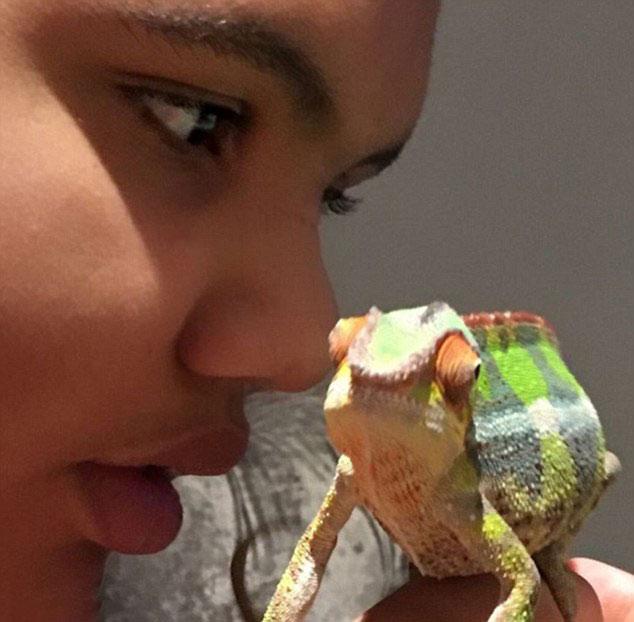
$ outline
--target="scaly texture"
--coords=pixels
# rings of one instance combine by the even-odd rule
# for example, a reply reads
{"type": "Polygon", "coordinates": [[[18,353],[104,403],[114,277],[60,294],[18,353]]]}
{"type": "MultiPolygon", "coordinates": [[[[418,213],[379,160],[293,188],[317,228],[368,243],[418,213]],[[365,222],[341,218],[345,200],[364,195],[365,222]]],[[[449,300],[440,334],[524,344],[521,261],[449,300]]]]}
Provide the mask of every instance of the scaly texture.
{"type": "Polygon", "coordinates": [[[523,312],[485,313],[460,317],[443,302],[384,314],[374,307],[365,317],[341,320],[331,333],[330,352],[338,367],[324,403],[329,439],[341,454],[335,480],[317,515],[298,544],[266,614],[266,621],[288,622],[302,619],[313,601],[338,532],[356,504],[366,507],[422,573],[438,577],[493,572],[501,584],[501,598],[489,622],[531,622],[541,577],[547,581],[565,620],[572,621],[575,608],[571,579],[564,565],[566,545],[619,467],[618,459],[607,451],[595,408],[562,360],[552,327],[543,318],[523,312]]]}

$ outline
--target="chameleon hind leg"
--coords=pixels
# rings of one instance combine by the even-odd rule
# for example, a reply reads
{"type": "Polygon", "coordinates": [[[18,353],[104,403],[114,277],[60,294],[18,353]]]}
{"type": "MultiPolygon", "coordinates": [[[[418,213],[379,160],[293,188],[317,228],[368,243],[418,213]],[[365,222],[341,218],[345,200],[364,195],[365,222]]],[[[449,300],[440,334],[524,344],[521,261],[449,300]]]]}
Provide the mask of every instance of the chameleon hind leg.
{"type": "Polygon", "coordinates": [[[567,557],[566,553],[569,542],[580,526],[582,521],[595,505],[607,486],[613,482],[621,468],[618,458],[611,452],[605,452],[602,481],[595,493],[589,496],[586,502],[579,510],[570,522],[569,531],[561,537],[533,555],[536,564],[544,581],[548,584],[554,600],[558,607],[565,622],[573,622],[576,611],[576,595],[573,574],[565,565],[567,557]]]}
{"type": "Polygon", "coordinates": [[[565,537],[550,544],[533,555],[536,564],[543,579],[547,584],[565,622],[573,622],[576,611],[576,595],[573,574],[565,565],[566,553],[569,537],[565,537]]]}
{"type": "Polygon", "coordinates": [[[347,521],[358,501],[353,482],[353,468],[348,456],[342,455],[337,464],[336,475],[316,515],[297,544],[290,561],[265,612],[262,622],[297,622],[304,619],[316,596],[328,561],[336,543],[338,534],[347,521]]]}
{"type": "Polygon", "coordinates": [[[579,528],[583,520],[595,505],[607,486],[613,482],[621,468],[618,458],[612,452],[605,452],[604,465],[601,483],[593,494],[588,496],[587,500],[571,519],[568,532],[533,555],[536,564],[544,581],[548,584],[554,600],[558,607],[565,622],[573,622],[576,611],[576,590],[572,572],[565,565],[567,557],[566,553],[570,540],[579,528]]]}

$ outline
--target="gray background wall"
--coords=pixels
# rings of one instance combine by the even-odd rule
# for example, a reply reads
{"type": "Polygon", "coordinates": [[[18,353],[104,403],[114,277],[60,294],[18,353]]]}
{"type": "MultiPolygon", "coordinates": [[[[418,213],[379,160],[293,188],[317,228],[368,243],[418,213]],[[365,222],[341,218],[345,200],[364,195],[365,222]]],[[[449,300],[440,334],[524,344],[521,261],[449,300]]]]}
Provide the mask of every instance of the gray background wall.
{"type": "Polygon", "coordinates": [[[578,538],[575,551],[634,570],[634,331],[632,326],[634,302],[634,2],[630,1],[591,0],[518,2],[514,0],[446,0],[439,24],[429,95],[417,133],[400,161],[380,178],[357,189],[365,203],[354,216],[327,218],[323,228],[325,254],[343,314],[364,313],[372,303],[386,309],[445,299],[460,311],[524,309],[542,313],[555,325],[569,363],[595,403],[604,422],[610,448],[619,456],[625,470],[617,484],[608,492],[578,538]]]}

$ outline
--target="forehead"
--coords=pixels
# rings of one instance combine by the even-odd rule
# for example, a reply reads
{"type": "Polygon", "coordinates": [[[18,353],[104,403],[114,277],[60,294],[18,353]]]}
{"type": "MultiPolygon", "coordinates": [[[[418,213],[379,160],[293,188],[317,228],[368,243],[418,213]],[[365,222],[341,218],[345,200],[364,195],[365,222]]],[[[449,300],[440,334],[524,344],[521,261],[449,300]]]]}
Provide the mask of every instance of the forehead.
{"type": "Polygon", "coordinates": [[[384,141],[386,129],[393,132],[395,141],[409,134],[420,112],[431,60],[431,49],[439,2],[433,0],[251,0],[240,4],[272,12],[273,19],[305,49],[322,69],[326,80],[333,90],[338,107],[350,131],[350,135],[358,138],[363,145],[384,141]]]}
{"type": "Polygon", "coordinates": [[[341,2],[313,3],[313,11],[320,11],[325,4],[330,7],[315,22],[314,46],[316,56],[323,65],[338,98],[340,108],[347,118],[360,121],[354,132],[368,143],[373,143],[375,133],[391,127],[395,133],[411,127],[419,115],[428,75],[437,4],[423,0],[392,0],[382,1],[362,0],[355,2],[341,2]]]}

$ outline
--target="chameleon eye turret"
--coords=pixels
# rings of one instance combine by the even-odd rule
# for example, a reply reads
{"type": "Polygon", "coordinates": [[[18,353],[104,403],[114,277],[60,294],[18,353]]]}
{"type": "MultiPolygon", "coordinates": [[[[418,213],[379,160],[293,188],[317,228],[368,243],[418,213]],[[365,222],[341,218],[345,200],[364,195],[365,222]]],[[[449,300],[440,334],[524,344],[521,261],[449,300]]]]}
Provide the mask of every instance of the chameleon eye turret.
{"type": "Polygon", "coordinates": [[[346,356],[351,343],[359,332],[367,322],[367,316],[359,316],[357,317],[352,317],[339,320],[329,335],[329,350],[331,359],[335,365],[339,365],[346,356]]]}
{"type": "Polygon", "coordinates": [[[450,334],[442,341],[437,350],[435,366],[435,376],[448,403],[457,408],[463,408],[468,405],[476,376],[475,370],[479,368],[480,364],[479,352],[468,342],[460,332],[450,334]]]}
{"type": "Polygon", "coordinates": [[[373,307],[365,316],[340,320],[330,335],[330,354],[338,368],[328,390],[324,406],[329,437],[340,455],[332,484],[316,516],[300,540],[264,616],[265,622],[293,622],[303,619],[314,599],[339,532],[357,504],[366,507],[421,572],[438,578],[492,572],[500,582],[501,598],[488,622],[532,622],[541,579],[547,583],[566,622],[572,622],[575,610],[574,586],[565,564],[568,544],[620,468],[618,458],[606,450],[602,428],[592,403],[563,361],[553,327],[541,317],[525,312],[483,313],[460,316],[443,302],[427,306],[384,313],[373,307]]]}

